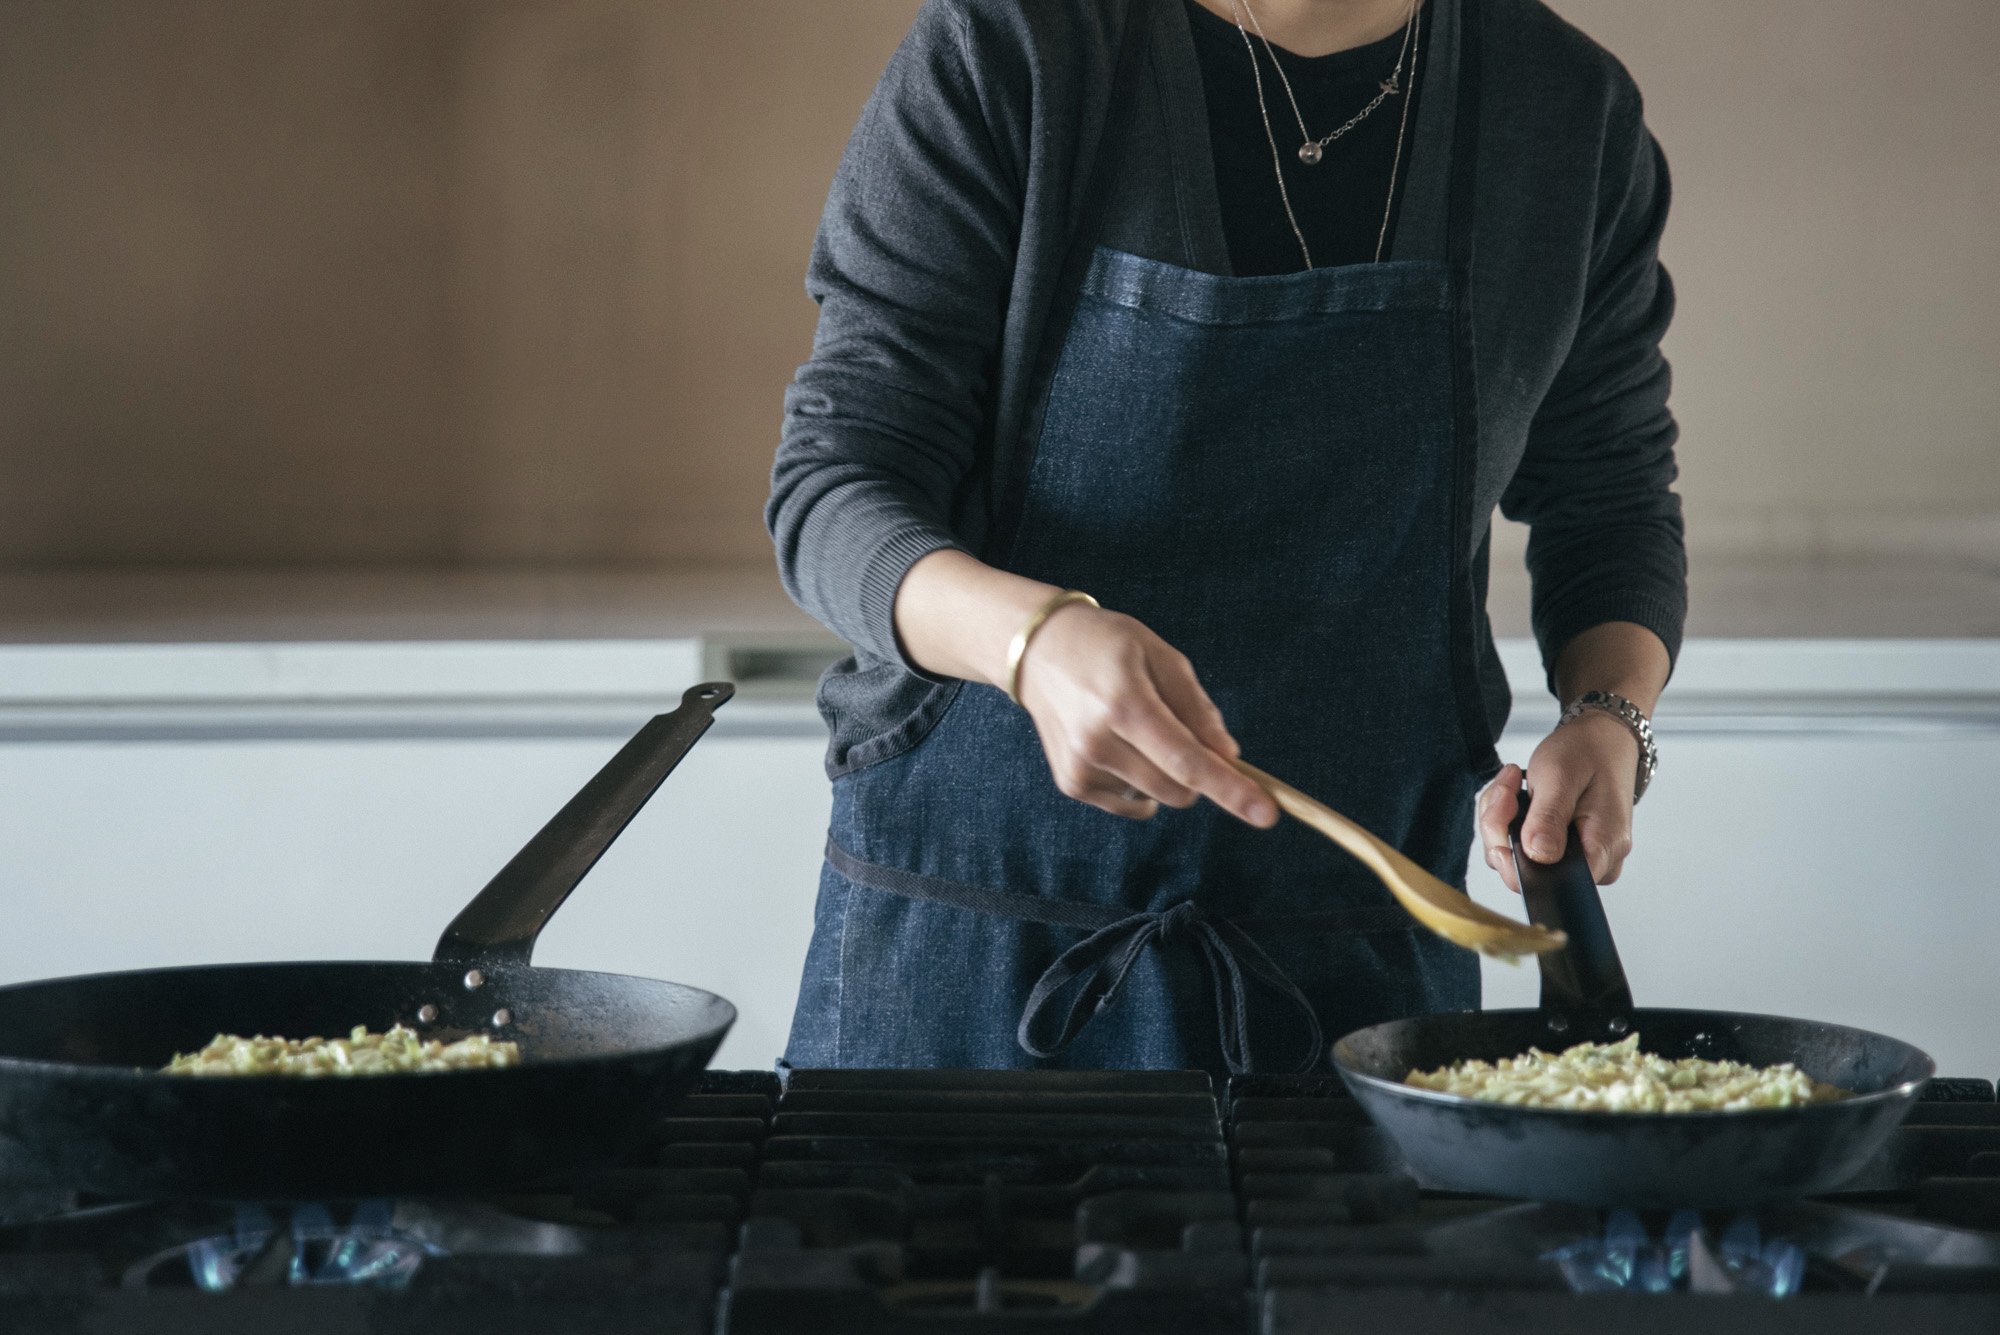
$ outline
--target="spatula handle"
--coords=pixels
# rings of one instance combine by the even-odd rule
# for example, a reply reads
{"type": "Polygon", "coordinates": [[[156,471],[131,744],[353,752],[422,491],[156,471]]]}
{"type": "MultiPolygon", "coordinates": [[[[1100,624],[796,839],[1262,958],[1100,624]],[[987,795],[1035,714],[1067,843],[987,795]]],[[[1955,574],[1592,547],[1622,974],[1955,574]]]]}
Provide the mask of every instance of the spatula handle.
{"type": "Polygon", "coordinates": [[[1634,1005],[1596,884],[1592,878],[1577,827],[1570,825],[1563,855],[1554,863],[1541,863],[1528,856],[1522,846],[1522,833],[1532,797],[1525,787],[1519,791],[1517,812],[1509,831],[1514,863],[1530,921],[1566,933],[1566,945],[1537,957],[1542,976],[1541,1007],[1579,1042],[1622,1033],[1634,1005]]]}

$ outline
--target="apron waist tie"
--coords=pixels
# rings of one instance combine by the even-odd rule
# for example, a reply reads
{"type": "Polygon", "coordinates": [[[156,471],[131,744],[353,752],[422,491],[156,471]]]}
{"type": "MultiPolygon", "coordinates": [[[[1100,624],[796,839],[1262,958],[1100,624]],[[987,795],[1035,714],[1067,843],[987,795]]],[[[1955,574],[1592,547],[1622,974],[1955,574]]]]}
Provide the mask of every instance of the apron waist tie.
{"type": "Polygon", "coordinates": [[[1232,919],[1210,915],[1189,899],[1157,912],[1128,913],[1106,906],[989,889],[863,861],[829,838],[825,856],[834,870],[855,884],[878,891],[1004,917],[1088,931],[1090,935],[1057,957],[1032,988],[1017,1030],[1017,1042],[1028,1054],[1045,1059],[1066,1048],[1099,1012],[1114,1004],[1137,958],[1149,944],[1165,945],[1185,935],[1201,950],[1214,993],[1222,1052],[1231,1073],[1251,1071],[1247,981],[1262,982],[1305,1018],[1309,1044],[1295,1071],[1310,1070],[1324,1050],[1324,1033],[1308,997],[1244,928],[1249,923],[1290,934],[1399,932],[1411,930],[1415,923],[1399,905],[1363,906],[1320,913],[1232,919]],[[1046,1035],[1049,1019],[1067,988],[1077,989],[1054,1035],[1046,1035]]]}
{"type": "Polygon", "coordinates": [[[1231,1073],[1242,1074],[1252,1070],[1246,1009],[1248,1003],[1245,971],[1278,992],[1306,1020],[1308,1048],[1293,1070],[1301,1073],[1316,1064],[1324,1045],[1322,1030],[1311,1002],[1253,938],[1226,918],[1210,918],[1193,900],[1184,900],[1160,912],[1139,912],[1104,927],[1060,955],[1038,979],[1024,1007],[1017,1031],[1017,1043],[1032,1056],[1046,1059],[1065,1049],[1097,1014],[1115,1003],[1131,970],[1146,946],[1155,942],[1164,947],[1185,933],[1201,950],[1214,993],[1222,1054],[1231,1073]],[[1055,1034],[1047,1039],[1037,1036],[1060,1006],[1059,998],[1074,985],[1074,994],[1055,1034]]]}

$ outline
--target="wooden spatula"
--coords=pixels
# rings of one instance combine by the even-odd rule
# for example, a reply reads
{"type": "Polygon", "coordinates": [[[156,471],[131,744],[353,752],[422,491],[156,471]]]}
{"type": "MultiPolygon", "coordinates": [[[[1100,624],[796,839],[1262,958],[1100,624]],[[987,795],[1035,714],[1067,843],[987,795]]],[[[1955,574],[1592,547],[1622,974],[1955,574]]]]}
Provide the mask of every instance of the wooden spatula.
{"type": "Polygon", "coordinates": [[[1282,809],[1345,849],[1371,871],[1418,922],[1444,939],[1482,954],[1509,959],[1556,950],[1567,942],[1564,933],[1510,919],[1483,907],[1432,874],[1358,824],[1275,777],[1239,760],[1236,767],[1266,790],[1282,809]]]}

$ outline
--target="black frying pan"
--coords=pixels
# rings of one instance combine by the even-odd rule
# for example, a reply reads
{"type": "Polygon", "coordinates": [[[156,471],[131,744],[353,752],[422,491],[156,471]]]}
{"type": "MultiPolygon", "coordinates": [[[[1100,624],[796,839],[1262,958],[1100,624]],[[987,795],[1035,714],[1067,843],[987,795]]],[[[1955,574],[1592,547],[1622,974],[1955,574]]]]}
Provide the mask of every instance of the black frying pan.
{"type": "Polygon", "coordinates": [[[699,989],[639,977],[529,967],[534,942],[551,915],[707,728],[734,688],[713,682],[688,690],[677,710],[653,719],[509,862],[447,928],[430,963],[328,962],[176,968],[50,980],[0,988],[0,1179],[72,1187],[125,1196],[296,1199],[490,1189],[604,1161],[629,1145],[696,1081],[736,1016],[729,1002],[699,989]],[[334,1037],[361,1023],[379,1031],[398,1021],[447,1040],[482,1031],[520,1043],[524,1062],[513,1068],[341,1078],[165,1076],[156,1072],[176,1052],[198,1049],[217,1033],[334,1037]]]}
{"type": "Polygon", "coordinates": [[[1600,1206],[1722,1208],[1824,1192],[1852,1179],[1906,1115],[1935,1064],[1922,1050],[1890,1037],[1833,1024],[1750,1014],[1634,1008],[1598,893],[1572,828],[1565,857],[1554,865],[1537,864],[1519,852],[1521,816],[1513,827],[1516,866],[1531,920],[1569,934],[1565,948],[1540,957],[1542,990],[1540,1009],[1421,1016],[1360,1029],[1337,1042],[1332,1059],[1347,1085],[1428,1187],[1499,1196],[1600,1206]],[[1807,1074],[1853,1092],[1851,1099],[1797,1108],[1690,1114],[1630,1114],[1523,1108],[1424,1090],[1401,1083],[1411,1069],[1432,1069],[1465,1059],[1493,1059],[1583,1042],[1616,1040],[1636,1028],[1647,1052],[1769,1064],[1791,1061],[1807,1074]]]}

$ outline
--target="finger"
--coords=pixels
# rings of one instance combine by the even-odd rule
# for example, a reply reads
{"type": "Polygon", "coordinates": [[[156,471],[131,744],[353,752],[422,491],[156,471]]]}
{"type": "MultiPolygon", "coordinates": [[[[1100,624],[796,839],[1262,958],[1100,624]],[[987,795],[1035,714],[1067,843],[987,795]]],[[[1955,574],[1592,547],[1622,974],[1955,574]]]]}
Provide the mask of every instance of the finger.
{"type": "Polygon", "coordinates": [[[1160,803],[1133,789],[1114,776],[1107,775],[1102,786],[1084,789],[1078,799],[1089,805],[1113,815],[1140,821],[1150,820],[1159,812],[1160,803]]]}
{"type": "Polygon", "coordinates": [[[1241,748],[1228,729],[1222,713],[1203,687],[1186,657],[1163,642],[1154,656],[1153,674],[1157,688],[1168,709],[1186,725],[1204,745],[1226,759],[1233,760],[1240,756],[1241,748]]]}
{"type": "Polygon", "coordinates": [[[1158,810],[1158,804],[1142,792],[1136,792],[1121,779],[1096,767],[1079,753],[1059,742],[1045,745],[1051,776],[1058,790],[1066,796],[1114,815],[1141,820],[1150,819],[1158,810]]]}
{"type": "Polygon", "coordinates": [[[1096,741],[1089,749],[1089,759],[1101,771],[1116,778],[1123,785],[1162,804],[1183,809],[1193,806],[1200,796],[1194,789],[1175,781],[1129,744],[1113,735],[1096,741]]]}
{"type": "Polygon", "coordinates": [[[1122,737],[1172,779],[1210,798],[1234,815],[1252,825],[1265,829],[1276,823],[1278,814],[1275,803],[1261,788],[1206,745],[1175,715],[1150,681],[1138,686],[1124,702],[1114,726],[1122,737]]]}
{"type": "Polygon", "coordinates": [[[1476,814],[1477,825],[1487,865],[1497,873],[1508,888],[1520,893],[1510,849],[1509,827],[1518,809],[1518,790],[1524,776],[1519,766],[1508,763],[1479,795],[1476,814]]]}
{"type": "Polygon", "coordinates": [[[1564,771],[1553,769],[1537,770],[1531,762],[1526,781],[1531,794],[1529,811],[1523,826],[1523,845],[1529,856],[1542,863],[1553,863],[1563,855],[1567,842],[1567,829],[1574,816],[1581,785],[1575,777],[1564,771]]]}
{"type": "MultiPolygon", "coordinates": [[[[1169,746],[1185,744],[1177,739],[1180,729],[1192,734],[1210,757],[1195,756],[1193,769],[1184,774],[1167,765],[1168,772],[1186,782],[1198,776],[1205,781],[1188,783],[1255,827],[1268,828],[1276,824],[1280,813],[1273,798],[1229,763],[1241,755],[1241,747],[1227,728],[1222,713],[1200,683],[1189,660],[1162,640],[1156,653],[1148,657],[1153,684],[1166,715],[1168,738],[1156,739],[1169,746]]],[[[1150,750],[1143,741],[1139,749],[1150,750]]]]}
{"type": "Polygon", "coordinates": [[[1052,774],[1059,790],[1066,796],[1110,814],[1136,820],[1150,820],[1158,812],[1158,803],[1144,793],[1135,790],[1118,777],[1097,769],[1074,755],[1052,764],[1052,774]]]}
{"type": "Polygon", "coordinates": [[[1479,794],[1476,805],[1476,825],[1483,844],[1489,851],[1507,848],[1508,830],[1518,805],[1517,792],[1524,776],[1519,766],[1507,764],[1479,794]]]}
{"type": "Polygon", "coordinates": [[[1593,781],[1579,800],[1575,821],[1593,879],[1600,885],[1612,884],[1617,880],[1632,846],[1631,831],[1632,817],[1631,806],[1622,793],[1608,784],[1593,781]]]}

